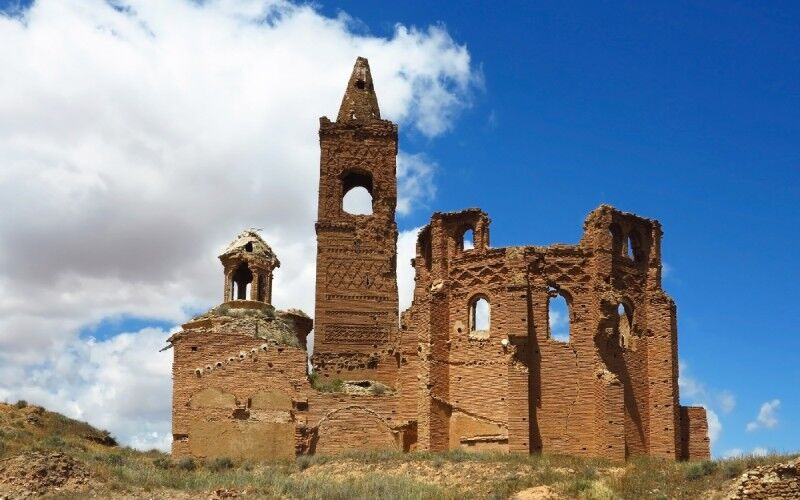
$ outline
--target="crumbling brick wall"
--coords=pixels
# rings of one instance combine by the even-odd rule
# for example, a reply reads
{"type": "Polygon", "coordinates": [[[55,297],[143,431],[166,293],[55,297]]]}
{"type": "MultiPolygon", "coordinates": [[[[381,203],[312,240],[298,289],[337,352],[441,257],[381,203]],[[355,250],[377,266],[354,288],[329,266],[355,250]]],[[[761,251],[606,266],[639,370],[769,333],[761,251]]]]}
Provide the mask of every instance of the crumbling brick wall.
{"type": "Polygon", "coordinates": [[[351,379],[368,378],[394,385],[397,368],[397,354],[394,349],[397,342],[398,318],[398,301],[396,277],[396,252],[397,230],[395,222],[396,186],[397,125],[381,119],[367,60],[359,57],[349,80],[336,123],[321,117],[319,131],[321,155],[317,233],[317,255],[314,369],[324,377],[351,379]],[[342,200],[349,190],[356,187],[364,187],[372,197],[372,215],[351,215],[344,210],[342,200]]]}
{"type": "Polygon", "coordinates": [[[177,455],[265,458],[307,453],[337,453],[351,448],[443,451],[450,449],[561,453],[621,460],[640,453],[666,458],[701,459],[710,455],[705,410],[678,406],[676,306],[661,288],[660,223],[602,205],[587,216],[579,244],[491,248],[489,215],[477,208],[434,215],[419,233],[413,265],[416,275],[412,306],[399,317],[396,272],[397,125],[381,119],[368,63],[359,57],[349,80],[336,121],[320,118],[320,168],[315,333],[313,368],[322,381],[379,381],[387,387],[383,393],[321,392],[313,387],[306,375],[306,338],[312,320],[300,312],[281,313],[295,331],[288,338],[285,331],[266,345],[258,326],[271,328],[272,271],[280,264],[269,246],[252,230],[241,233],[221,257],[225,273],[225,307],[252,310],[234,322],[202,316],[170,339],[174,349],[173,452],[177,455]],[[352,188],[363,187],[372,195],[372,215],[352,215],[343,210],[343,196],[352,188]],[[550,305],[558,296],[567,301],[570,337],[564,342],[551,333],[550,305]],[[491,315],[488,327],[478,326],[478,304],[486,300],[491,315]],[[263,311],[269,318],[248,323],[252,312],[263,311]]]}
{"type": "Polygon", "coordinates": [[[707,417],[705,408],[693,406],[680,406],[679,423],[680,421],[680,445],[681,459],[688,460],[706,460],[710,459],[710,454],[708,430],[707,417]]]}
{"type": "MultiPolygon", "coordinates": [[[[489,248],[487,215],[477,209],[433,215],[431,222],[420,234],[414,263],[417,277],[414,299],[402,335],[420,338],[420,352],[430,348],[431,357],[420,357],[420,371],[438,374],[427,384],[420,384],[420,400],[446,392],[452,419],[468,416],[497,425],[505,433],[510,451],[543,451],[622,459],[633,454],[648,454],[672,458],[680,458],[677,376],[677,351],[674,304],[661,289],[660,224],[603,205],[588,216],[580,244],[546,247],[489,248]],[[549,301],[558,294],[569,303],[570,341],[561,343],[550,336],[549,301]],[[471,331],[469,307],[474,296],[487,298],[491,306],[491,327],[479,336],[471,331]],[[475,248],[464,249],[461,242],[466,229],[474,230],[475,248]],[[431,306],[447,302],[447,312],[431,306]]],[[[451,447],[456,443],[476,439],[477,426],[449,425],[446,432],[463,434],[447,438],[451,447]]]]}

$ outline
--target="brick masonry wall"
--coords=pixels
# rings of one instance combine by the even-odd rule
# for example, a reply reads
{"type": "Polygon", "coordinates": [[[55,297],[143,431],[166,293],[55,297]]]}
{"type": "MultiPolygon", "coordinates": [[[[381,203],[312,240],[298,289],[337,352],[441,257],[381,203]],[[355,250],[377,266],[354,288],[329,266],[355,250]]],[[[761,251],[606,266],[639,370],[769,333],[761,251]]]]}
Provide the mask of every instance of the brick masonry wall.
{"type": "MultiPolygon", "coordinates": [[[[660,288],[660,227],[658,223],[603,206],[588,216],[581,244],[497,249],[488,248],[488,217],[478,209],[435,215],[420,236],[415,263],[417,278],[414,303],[405,316],[406,335],[430,338],[434,357],[420,357],[420,372],[437,373],[436,381],[448,380],[449,388],[446,401],[454,414],[464,413],[500,426],[507,431],[510,451],[544,451],[621,459],[634,454],[650,454],[674,459],[679,457],[677,370],[677,342],[674,304],[660,288]],[[549,294],[553,288],[566,297],[570,307],[571,337],[566,344],[549,337],[549,294]],[[469,306],[475,295],[487,298],[491,305],[491,328],[478,339],[469,332],[469,306]],[[465,250],[458,245],[466,227],[475,230],[475,249],[465,250]],[[448,302],[448,321],[442,322],[444,314],[428,308],[426,304],[448,302]],[[622,252],[631,238],[632,254],[622,252]],[[447,337],[446,345],[435,341],[447,337]]],[[[477,436],[450,435],[449,445],[477,436]]],[[[469,432],[469,426],[450,426],[450,432],[469,432]]]]}
{"type": "Polygon", "coordinates": [[[324,376],[354,380],[363,378],[377,380],[391,385],[395,385],[398,365],[387,351],[396,349],[398,341],[398,297],[396,277],[396,252],[397,230],[395,222],[396,186],[397,126],[389,121],[381,120],[368,63],[359,58],[348,83],[336,123],[324,118],[320,118],[320,176],[317,231],[316,299],[314,369],[324,376]],[[373,215],[353,215],[344,211],[342,202],[346,192],[353,187],[365,187],[373,197],[373,215]],[[354,357],[360,360],[354,365],[351,361],[354,357]]]}
{"type": "MultiPolygon", "coordinates": [[[[661,288],[660,223],[602,205],[587,216],[579,244],[490,248],[490,217],[478,208],[435,214],[419,234],[414,264],[416,277],[412,306],[399,317],[396,275],[397,126],[381,117],[367,61],[359,57],[349,81],[336,122],[320,118],[320,174],[318,214],[314,370],[324,379],[382,381],[390,389],[383,395],[332,394],[315,391],[306,377],[306,349],[265,344],[234,322],[217,324],[205,320],[184,325],[185,331],[173,338],[173,454],[267,458],[302,453],[333,453],[353,449],[445,450],[454,448],[575,454],[621,460],[638,453],[668,458],[700,458],[709,456],[706,414],[702,408],[679,407],[676,306],[661,288]],[[570,339],[562,343],[550,335],[549,305],[556,294],[563,296],[569,305],[570,339]],[[356,186],[367,188],[373,198],[373,215],[351,215],[342,210],[344,193],[356,186]],[[471,307],[479,297],[489,301],[491,322],[488,330],[472,331],[471,307]],[[464,234],[471,229],[475,248],[464,248],[464,234]]],[[[297,333],[304,347],[311,320],[302,320],[297,333]]],[[[230,296],[230,276],[226,276],[225,298],[230,296]]],[[[233,305],[249,308],[245,300],[233,305]]]]}
{"type": "Polygon", "coordinates": [[[679,420],[680,424],[680,444],[681,458],[685,460],[706,460],[710,459],[710,452],[706,411],[704,407],[686,406],[680,406],[679,420]]]}

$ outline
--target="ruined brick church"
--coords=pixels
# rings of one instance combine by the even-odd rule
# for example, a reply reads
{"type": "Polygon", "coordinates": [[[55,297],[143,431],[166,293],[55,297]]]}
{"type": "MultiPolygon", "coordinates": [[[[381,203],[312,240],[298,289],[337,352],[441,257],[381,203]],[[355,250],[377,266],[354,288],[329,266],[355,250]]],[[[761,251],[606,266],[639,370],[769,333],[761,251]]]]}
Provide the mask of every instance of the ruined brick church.
{"type": "Polygon", "coordinates": [[[243,231],[220,256],[224,272],[224,303],[190,321],[168,340],[173,350],[173,455],[259,459],[360,449],[445,451],[454,449],[524,453],[558,453],[622,460],[637,453],[672,459],[702,459],[710,457],[705,409],[679,405],[676,306],[661,286],[661,224],[602,204],[585,218],[582,239],[574,245],[491,247],[489,215],[477,208],[434,214],[418,236],[413,266],[416,274],[412,305],[400,315],[396,274],[397,124],[382,119],[367,60],[357,59],[336,120],[320,118],[320,162],[315,309],[314,320],[299,310],[277,311],[271,305],[273,274],[281,262],[256,231],[243,231]],[[571,336],[566,341],[551,334],[549,303],[562,297],[567,302],[571,336]],[[351,215],[343,209],[343,196],[358,186],[372,195],[372,215],[351,215]],[[307,337],[313,327],[315,336],[309,374],[307,337]],[[468,231],[473,245],[463,243],[468,231]]]}

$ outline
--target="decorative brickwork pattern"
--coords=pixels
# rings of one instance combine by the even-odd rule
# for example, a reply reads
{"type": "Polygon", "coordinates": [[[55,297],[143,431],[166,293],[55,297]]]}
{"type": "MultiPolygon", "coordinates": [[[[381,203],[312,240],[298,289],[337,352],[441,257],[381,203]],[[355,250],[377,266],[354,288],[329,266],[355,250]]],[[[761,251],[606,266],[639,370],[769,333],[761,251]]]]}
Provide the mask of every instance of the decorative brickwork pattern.
{"type": "Polygon", "coordinates": [[[587,216],[580,243],[491,248],[489,216],[478,208],[434,215],[418,236],[414,265],[416,276],[412,306],[399,315],[396,273],[396,124],[382,120],[367,60],[357,59],[336,122],[320,118],[320,164],[315,311],[314,384],[308,378],[306,338],[313,322],[300,311],[275,311],[271,306],[272,272],[280,264],[269,246],[253,231],[242,232],[221,257],[225,273],[224,304],[190,322],[169,340],[173,349],[173,454],[201,457],[270,458],[361,449],[500,451],[518,453],[560,453],[623,460],[635,454],[694,460],[709,457],[708,427],[704,408],[679,406],[676,306],[661,288],[660,223],[602,205],[587,216]],[[372,195],[372,215],[352,215],[343,210],[343,196],[358,186],[372,195]],[[552,325],[569,324],[569,338],[557,335],[552,325]],[[566,313],[553,309],[557,299],[566,302],[566,313]]]}

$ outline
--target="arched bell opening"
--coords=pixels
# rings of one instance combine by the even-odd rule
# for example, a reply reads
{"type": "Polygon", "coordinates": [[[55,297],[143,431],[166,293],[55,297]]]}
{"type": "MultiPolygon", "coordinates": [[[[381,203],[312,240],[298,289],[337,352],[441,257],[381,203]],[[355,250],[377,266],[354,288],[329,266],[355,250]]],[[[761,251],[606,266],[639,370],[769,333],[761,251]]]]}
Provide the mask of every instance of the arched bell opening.
{"type": "Polygon", "coordinates": [[[253,279],[253,274],[246,262],[242,262],[236,269],[232,277],[233,286],[231,300],[247,300],[250,293],[250,290],[253,279]]]}

